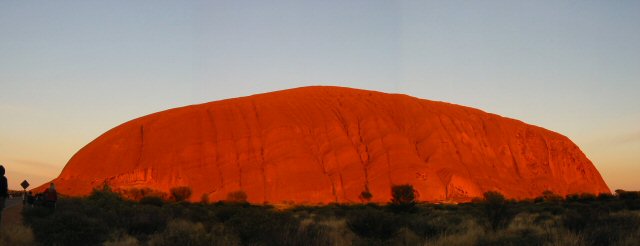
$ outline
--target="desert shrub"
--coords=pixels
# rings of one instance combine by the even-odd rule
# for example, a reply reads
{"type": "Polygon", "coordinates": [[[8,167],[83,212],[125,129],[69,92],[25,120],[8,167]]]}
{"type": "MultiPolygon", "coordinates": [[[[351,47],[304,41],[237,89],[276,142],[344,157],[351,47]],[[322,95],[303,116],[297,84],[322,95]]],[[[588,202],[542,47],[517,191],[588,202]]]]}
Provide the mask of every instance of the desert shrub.
{"type": "Polygon", "coordinates": [[[640,192],[636,191],[627,191],[619,189],[615,191],[619,199],[624,200],[635,200],[640,199],[640,192]]]}
{"type": "Polygon", "coordinates": [[[461,229],[456,232],[448,233],[443,233],[438,237],[429,239],[425,245],[436,246],[459,246],[476,245],[479,238],[481,237],[485,237],[486,233],[483,227],[479,225],[473,220],[466,220],[458,225],[461,229]]]}
{"type": "Polygon", "coordinates": [[[210,203],[209,196],[209,195],[205,193],[206,194],[202,194],[200,201],[200,203],[205,204],[206,204],[210,203]]]}
{"type": "Polygon", "coordinates": [[[640,226],[640,217],[630,212],[623,212],[619,213],[608,214],[604,216],[599,216],[595,219],[589,222],[583,231],[586,241],[591,242],[595,245],[613,245],[619,241],[626,238],[631,234],[637,231],[640,226]]]}
{"type": "Polygon", "coordinates": [[[580,232],[586,227],[597,223],[601,219],[605,217],[609,216],[610,212],[607,206],[602,206],[595,204],[575,204],[572,206],[568,207],[562,215],[562,222],[566,228],[574,232],[580,232]]]}
{"type": "Polygon", "coordinates": [[[573,210],[568,210],[563,216],[563,226],[569,230],[576,233],[580,232],[584,229],[588,222],[588,214],[581,213],[577,211],[573,210]]]}
{"type": "Polygon", "coordinates": [[[591,193],[581,193],[579,197],[579,201],[582,202],[591,202],[596,201],[597,196],[591,193]]]}
{"type": "Polygon", "coordinates": [[[152,235],[148,243],[150,246],[179,245],[191,246],[210,245],[239,245],[238,239],[232,234],[224,229],[224,226],[220,225],[216,225],[209,230],[201,223],[194,223],[182,220],[175,220],[170,222],[169,222],[165,230],[160,233],[152,235]]]}
{"type": "Polygon", "coordinates": [[[17,224],[19,225],[3,226],[0,231],[0,245],[23,246],[21,245],[27,246],[35,244],[35,239],[32,230],[28,227],[17,224]]]}
{"type": "Polygon", "coordinates": [[[215,218],[219,221],[222,222],[225,222],[232,218],[238,214],[240,214],[246,208],[251,206],[247,204],[222,204],[217,207],[215,214],[215,218]]]}
{"type": "Polygon", "coordinates": [[[113,195],[110,190],[96,190],[87,199],[69,198],[58,199],[55,210],[39,207],[35,207],[23,210],[23,218],[24,223],[32,228],[36,240],[45,245],[95,245],[100,244],[108,237],[111,227],[122,227],[127,219],[128,215],[125,204],[119,197],[113,195]]]}
{"type": "Polygon", "coordinates": [[[190,187],[185,186],[182,186],[178,187],[174,187],[170,189],[170,193],[173,200],[177,202],[180,202],[188,200],[192,194],[192,191],[190,187]]]}
{"type": "Polygon", "coordinates": [[[87,201],[90,202],[94,203],[97,205],[112,206],[119,203],[123,201],[122,197],[118,194],[112,191],[112,189],[108,186],[106,185],[99,189],[94,189],[87,198],[87,201]]]}
{"type": "Polygon", "coordinates": [[[372,195],[368,190],[367,190],[360,192],[359,198],[364,202],[369,202],[373,196],[372,195]]]}
{"type": "Polygon", "coordinates": [[[439,220],[443,216],[436,216],[425,214],[416,214],[408,218],[404,218],[407,229],[411,230],[415,234],[423,238],[431,238],[443,232],[441,225],[446,225],[444,221],[439,220]]]}
{"type": "Polygon", "coordinates": [[[108,225],[98,219],[89,217],[84,214],[73,211],[57,211],[49,216],[44,218],[32,220],[30,224],[37,240],[44,245],[101,245],[106,239],[109,234],[108,225]]]}
{"type": "Polygon", "coordinates": [[[210,206],[205,205],[198,203],[192,204],[172,204],[170,208],[171,211],[170,216],[173,218],[179,218],[187,220],[194,222],[201,222],[205,224],[205,225],[218,221],[216,217],[216,211],[210,206]]]}
{"type": "Polygon", "coordinates": [[[632,210],[636,210],[640,209],[640,191],[628,191],[620,190],[620,189],[615,191],[617,196],[619,200],[623,201],[628,209],[632,210]]]}
{"type": "MultiPolygon", "coordinates": [[[[225,222],[225,226],[229,226],[230,229],[237,233],[241,240],[242,244],[249,245],[257,244],[276,245],[282,244],[297,245],[291,241],[298,238],[299,220],[297,220],[288,213],[283,213],[261,208],[251,207],[245,207],[242,209],[238,210],[225,222]]],[[[304,244],[303,241],[298,244],[304,244]]]]}
{"type": "Polygon", "coordinates": [[[543,201],[550,202],[561,202],[563,201],[563,197],[554,193],[554,192],[549,190],[545,190],[544,192],[543,190],[542,197],[543,201]]]}
{"type": "Polygon", "coordinates": [[[240,191],[231,192],[227,194],[227,198],[226,201],[232,203],[247,203],[247,198],[248,198],[245,192],[240,190],[240,191]]]}
{"type": "Polygon", "coordinates": [[[132,236],[127,234],[119,233],[113,233],[109,239],[105,242],[104,242],[103,246],[136,246],[140,245],[140,244],[139,240],[132,236]]]}
{"type": "Polygon", "coordinates": [[[56,208],[56,212],[60,210],[69,211],[73,211],[77,213],[81,213],[85,216],[93,218],[115,228],[119,227],[123,227],[127,225],[129,220],[134,214],[132,207],[132,202],[123,200],[120,195],[108,189],[104,189],[100,190],[95,190],[87,199],[67,200],[58,201],[58,207],[56,208]]]}
{"type": "Polygon", "coordinates": [[[416,194],[414,189],[412,185],[407,184],[403,185],[395,185],[391,187],[391,191],[392,199],[390,205],[391,208],[396,211],[406,211],[404,212],[412,211],[415,206],[416,202],[416,194]]]}
{"type": "Polygon", "coordinates": [[[136,201],[138,201],[145,197],[150,196],[159,197],[164,199],[167,196],[166,193],[146,187],[142,187],[144,188],[135,188],[125,189],[114,191],[124,198],[129,199],[136,201]]]}
{"type": "Polygon", "coordinates": [[[589,193],[581,193],[579,194],[570,194],[565,197],[565,201],[570,202],[581,202],[583,203],[588,202],[592,202],[597,200],[597,196],[593,194],[589,193]]]}
{"type": "Polygon", "coordinates": [[[534,203],[541,203],[545,201],[544,198],[545,197],[540,196],[539,197],[535,197],[533,200],[534,203]]]}
{"type": "Polygon", "coordinates": [[[294,227],[282,232],[286,233],[281,236],[284,241],[280,244],[285,245],[339,245],[341,238],[334,238],[331,229],[327,226],[322,224],[318,224],[308,220],[306,224],[298,223],[298,227],[294,227]]]}
{"type": "Polygon", "coordinates": [[[475,245],[482,246],[500,246],[504,245],[525,246],[541,246],[545,244],[545,238],[534,230],[528,229],[518,229],[520,230],[501,231],[496,233],[490,234],[490,236],[479,237],[479,239],[475,245]]]}
{"type": "Polygon", "coordinates": [[[151,189],[149,188],[130,188],[132,189],[124,190],[119,192],[123,197],[138,201],[139,200],[151,193],[151,189]]]}
{"type": "Polygon", "coordinates": [[[143,205],[150,205],[159,207],[163,206],[164,202],[164,201],[161,197],[155,196],[145,196],[140,199],[139,203],[143,205]]]}
{"type": "Polygon", "coordinates": [[[542,201],[543,202],[532,203],[534,204],[524,203],[512,204],[519,210],[515,212],[521,212],[542,213],[548,213],[552,215],[560,215],[564,213],[565,209],[562,203],[542,201]]]}
{"type": "Polygon", "coordinates": [[[485,213],[490,226],[494,231],[507,225],[513,217],[513,212],[509,210],[507,202],[504,196],[500,193],[496,191],[490,191],[483,194],[484,199],[485,213]]]}
{"type": "Polygon", "coordinates": [[[609,210],[609,211],[613,212],[626,210],[628,209],[627,202],[616,199],[609,201],[604,203],[609,210]]]}
{"type": "Polygon", "coordinates": [[[23,219],[26,224],[28,224],[39,218],[45,218],[53,214],[54,210],[53,210],[39,206],[35,206],[35,207],[23,210],[22,213],[24,219],[23,219]]]}
{"type": "Polygon", "coordinates": [[[580,200],[580,196],[581,195],[573,193],[575,194],[569,194],[565,197],[565,201],[572,202],[578,202],[580,200]]]}
{"type": "Polygon", "coordinates": [[[386,212],[383,210],[370,207],[362,207],[364,208],[354,210],[347,214],[347,225],[353,232],[362,237],[384,241],[390,238],[399,228],[397,215],[386,212]]]}
{"type": "Polygon", "coordinates": [[[601,193],[597,196],[597,200],[600,201],[611,201],[615,199],[615,196],[609,193],[601,193]]]}
{"type": "MultiPolygon", "coordinates": [[[[402,227],[394,234],[390,240],[390,244],[397,245],[422,245],[424,242],[424,238],[417,235],[415,232],[408,228],[404,227],[402,227]]],[[[384,244],[387,245],[389,244],[384,244]]]]}
{"type": "Polygon", "coordinates": [[[551,214],[547,212],[539,212],[541,213],[537,213],[537,215],[534,220],[533,223],[537,225],[541,225],[555,223],[556,219],[556,217],[551,214]]]}
{"type": "Polygon", "coordinates": [[[130,235],[136,236],[140,239],[145,239],[147,235],[155,233],[164,229],[168,216],[159,207],[155,206],[140,206],[135,209],[135,213],[129,217],[129,223],[124,227],[130,235]]]}

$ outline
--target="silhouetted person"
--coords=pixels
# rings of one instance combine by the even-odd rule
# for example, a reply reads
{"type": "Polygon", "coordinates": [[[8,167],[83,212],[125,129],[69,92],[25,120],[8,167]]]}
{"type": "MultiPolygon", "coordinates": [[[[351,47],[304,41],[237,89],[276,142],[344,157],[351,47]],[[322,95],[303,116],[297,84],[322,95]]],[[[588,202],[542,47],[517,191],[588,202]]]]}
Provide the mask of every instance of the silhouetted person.
{"type": "Polygon", "coordinates": [[[1,174],[0,181],[0,222],[1,224],[2,216],[2,212],[5,206],[5,203],[8,196],[8,185],[7,178],[3,175],[5,175],[5,169],[1,164],[0,167],[0,176],[1,174]]]}
{"type": "Polygon", "coordinates": [[[44,197],[47,190],[44,191],[39,193],[38,192],[35,196],[34,205],[39,206],[44,206],[44,197]]]}
{"type": "Polygon", "coordinates": [[[49,188],[46,192],[44,196],[45,202],[44,201],[45,206],[51,208],[55,208],[55,204],[57,200],[57,192],[54,183],[51,183],[49,188]]]}
{"type": "Polygon", "coordinates": [[[33,207],[35,198],[30,190],[27,194],[26,199],[27,204],[31,206],[32,207],[33,207]]]}

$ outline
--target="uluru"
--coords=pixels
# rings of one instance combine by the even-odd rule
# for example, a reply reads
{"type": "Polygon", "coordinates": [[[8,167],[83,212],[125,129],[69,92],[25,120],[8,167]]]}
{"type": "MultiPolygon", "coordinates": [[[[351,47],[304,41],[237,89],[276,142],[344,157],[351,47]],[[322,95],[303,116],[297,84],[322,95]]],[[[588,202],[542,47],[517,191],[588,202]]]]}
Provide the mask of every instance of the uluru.
{"type": "Polygon", "coordinates": [[[537,197],[547,190],[559,195],[578,193],[610,193],[609,189],[594,165],[571,139],[555,132],[469,107],[417,98],[405,95],[329,86],[312,86],[254,95],[171,109],[141,117],[122,124],[106,132],[78,151],[69,161],[54,182],[61,194],[76,196],[89,194],[93,188],[106,184],[120,190],[135,189],[149,189],[167,192],[173,187],[187,186],[193,190],[192,200],[198,200],[204,195],[211,201],[225,200],[231,192],[244,192],[251,203],[273,203],[317,204],[362,202],[361,193],[370,192],[372,202],[385,203],[390,200],[392,185],[411,184],[416,191],[420,202],[467,201],[488,191],[498,191],[510,198],[520,199],[537,197]]]}

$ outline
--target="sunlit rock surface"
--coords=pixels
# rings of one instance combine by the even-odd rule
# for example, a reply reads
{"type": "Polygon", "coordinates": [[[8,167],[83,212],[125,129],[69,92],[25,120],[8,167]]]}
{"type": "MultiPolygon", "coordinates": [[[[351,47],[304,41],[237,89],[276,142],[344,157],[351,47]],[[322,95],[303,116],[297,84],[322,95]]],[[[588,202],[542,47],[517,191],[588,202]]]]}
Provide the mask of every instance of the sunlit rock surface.
{"type": "Polygon", "coordinates": [[[86,195],[95,187],[106,183],[117,189],[148,188],[167,192],[171,187],[188,186],[193,190],[192,200],[198,200],[206,193],[210,201],[225,200],[230,192],[244,191],[252,203],[293,203],[316,204],[361,202],[360,193],[368,190],[372,195],[371,201],[384,203],[390,201],[390,186],[397,184],[412,184],[417,191],[421,201],[466,201],[487,191],[496,190],[512,198],[529,198],[539,196],[547,189],[557,194],[610,192],[607,186],[589,159],[567,137],[542,128],[468,107],[420,99],[403,95],[336,87],[305,87],[207,103],[162,111],[127,122],[110,130],[87,145],[74,155],[55,182],[60,193],[71,195],[86,195]]]}

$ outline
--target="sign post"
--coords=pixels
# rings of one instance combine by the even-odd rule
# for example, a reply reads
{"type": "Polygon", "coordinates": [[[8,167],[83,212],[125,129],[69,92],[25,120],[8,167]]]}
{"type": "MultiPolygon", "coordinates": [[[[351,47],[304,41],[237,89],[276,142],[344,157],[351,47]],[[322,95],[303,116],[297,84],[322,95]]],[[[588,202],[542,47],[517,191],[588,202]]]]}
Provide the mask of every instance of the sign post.
{"type": "Polygon", "coordinates": [[[22,186],[24,190],[23,193],[23,208],[26,204],[26,199],[27,197],[26,188],[28,188],[30,184],[25,180],[20,184],[22,186]]]}

